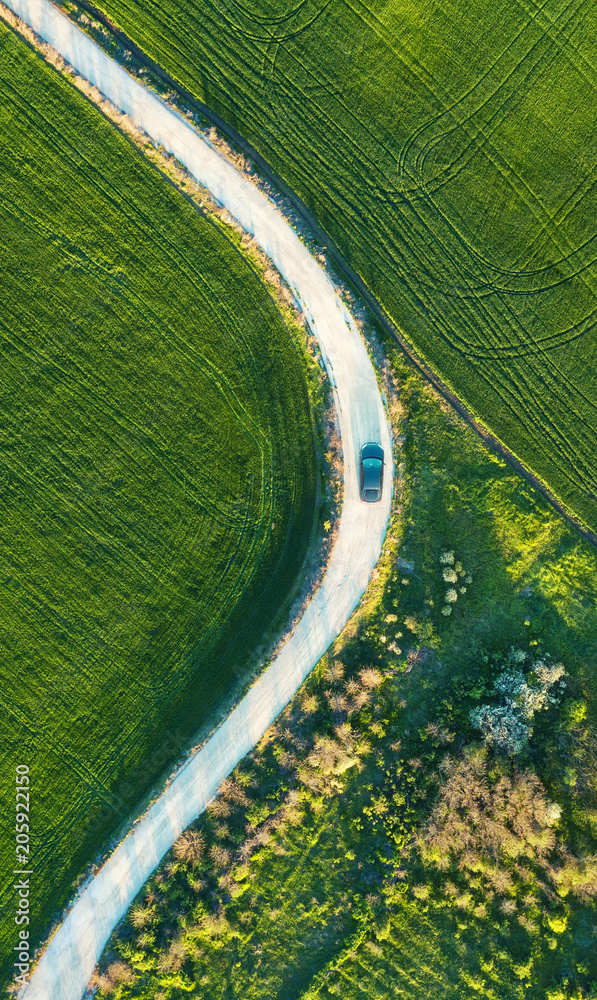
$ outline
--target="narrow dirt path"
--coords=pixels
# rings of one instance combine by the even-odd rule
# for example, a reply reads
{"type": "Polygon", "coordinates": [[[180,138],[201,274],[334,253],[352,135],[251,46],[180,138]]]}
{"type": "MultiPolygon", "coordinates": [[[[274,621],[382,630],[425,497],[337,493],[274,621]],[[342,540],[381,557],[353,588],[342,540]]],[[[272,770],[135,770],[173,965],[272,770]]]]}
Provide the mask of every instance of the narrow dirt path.
{"type": "Polygon", "coordinates": [[[337,539],[323,582],[281,652],[206,744],[187,763],[90,882],[52,938],[22,996],[23,1000],[80,1000],[109,935],[155,867],[183,830],[203,811],[224,778],[261,737],[344,626],[362,596],[380,554],[390,512],[393,475],[391,433],[368,352],[352,318],[325,273],[272,203],[172,110],[133,79],[47,0],[5,0],[7,5],[109,99],[186,166],[196,179],[253,235],[291,287],[319,343],[333,388],[344,457],[344,502],[337,539]],[[369,440],[381,443],[387,459],[382,503],[370,506],[359,501],[358,458],[361,445],[369,440]]]}

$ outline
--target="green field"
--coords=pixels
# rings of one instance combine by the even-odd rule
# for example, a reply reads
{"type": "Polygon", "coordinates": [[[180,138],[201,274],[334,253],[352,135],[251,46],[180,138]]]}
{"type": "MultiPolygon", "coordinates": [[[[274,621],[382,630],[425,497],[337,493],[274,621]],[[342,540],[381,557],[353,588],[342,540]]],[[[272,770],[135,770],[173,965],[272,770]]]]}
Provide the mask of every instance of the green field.
{"type": "Polygon", "coordinates": [[[2,573],[0,590],[1,726],[0,952],[2,980],[8,975],[15,935],[13,894],[15,765],[27,764],[31,772],[33,940],[37,942],[78,876],[223,699],[231,697],[255,663],[255,650],[281,627],[314,531],[316,484],[315,429],[306,381],[312,363],[254,268],[238,249],[236,235],[198,212],[82,95],[0,24],[0,245],[2,249],[0,526],[2,573]]]}
{"type": "Polygon", "coordinates": [[[597,379],[595,214],[597,210],[597,149],[594,139],[597,75],[593,38],[597,27],[597,8],[583,0],[548,0],[544,3],[478,0],[469,3],[396,0],[249,0],[245,4],[223,0],[104,0],[98,5],[135,43],[252,144],[302,199],[420,354],[466,404],[589,527],[597,529],[597,379]]]}
{"type": "Polygon", "coordinates": [[[192,828],[201,839],[182,839],[142,891],[102,962],[100,996],[119,1000],[181,1000],[186,996],[257,1000],[474,1000],[580,1000],[597,997],[595,929],[597,881],[597,554],[535,490],[492,454],[405,364],[396,350],[391,358],[399,389],[395,431],[403,436],[403,477],[398,506],[378,575],[357,616],[256,748],[222,786],[219,797],[192,828]],[[487,697],[496,666],[513,645],[529,659],[550,653],[564,663],[568,677],[559,702],[538,713],[529,746],[512,762],[497,754],[489,757],[499,774],[533,773],[562,811],[556,830],[558,850],[548,852],[547,876],[530,856],[518,857],[510,839],[503,882],[488,890],[479,864],[463,891],[464,873],[454,864],[445,873],[417,857],[413,837],[424,828],[438,794],[437,771],[447,754],[456,759],[480,737],[469,722],[469,710],[487,697]],[[574,858],[584,857],[593,875],[584,892],[556,880],[564,846],[574,858]],[[451,614],[444,614],[446,588],[439,556],[451,549],[461,580],[451,614]]]}

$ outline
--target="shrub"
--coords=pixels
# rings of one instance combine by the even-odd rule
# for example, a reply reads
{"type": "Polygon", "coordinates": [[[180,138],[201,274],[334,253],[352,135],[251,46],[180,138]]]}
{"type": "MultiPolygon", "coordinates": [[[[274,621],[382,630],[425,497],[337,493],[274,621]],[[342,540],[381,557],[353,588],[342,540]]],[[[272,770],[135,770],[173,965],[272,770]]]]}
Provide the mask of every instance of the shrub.
{"type": "Polygon", "coordinates": [[[337,660],[327,668],[324,674],[324,679],[329,683],[336,684],[341,682],[344,676],[345,669],[343,664],[337,660]]]}
{"type": "Polygon", "coordinates": [[[584,722],[587,715],[587,704],[582,700],[570,700],[565,706],[564,713],[564,717],[567,728],[572,729],[584,722]]]}
{"type": "Polygon", "coordinates": [[[317,712],[319,707],[319,702],[317,696],[312,693],[305,693],[301,701],[301,707],[304,714],[308,716],[317,712]]]}
{"type": "Polygon", "coordinates": [[[326,690],[325,695],[326,699],[331,710],[336,714],[340,714],[348,710],[348,702],[346,698],[343,694],[329,690],[326,690]]]}
{"type": "Polygon", "coordinates": [[[575,857],[564,851],[563,862],[560,866],[551,868],[550,875],[556,885],[559,896],[566,896],[570,892],[582,900],[589,901],[597,896],[597,855],[575,857]]]}
{"type": "MultiPolygon", "coordinates": [[[[547,858],[554,847],[556,839],[553,826],[560,812],[553,808],[538,777],[532,772],[494,775],[489,771],[485,752],[466,753],[459,761],[446,756],[442,765],[443,776],[439,798],[417,842],[421,857],[441,870],[446,870],[452,865],[464,872],[475,873],[487,885],[502,892],[512,891],[514,884],[508,869],[513,861],[527,859],[537,863],[547,872],[552,870],[547,858]]],[[[525,875],[520,865],[519,878],[525,875]]],[[[559,878],[564,884],[563,868],[559,878]]],[[[583,881],[589,885],[590,876],[583,881]]]]}
{"type": "Polygon", "coordinates": [[[241,782],[242,775],[239,775],[239,781],[232,778],[228,778],[223,781],[219,789],[219,796],[238,806],[245,807],[249,806],[249,800],[241,782]]]}
{"type": "Polygon", "coordinates": [[[193,830],[188,830],[174,843],[173,852],[177,859],[192,865],[196,864],[202,858],[205,848],[205,840],[202,834],[193,830]]]}
{"type": "Polygon", "coordinates": [[[100,989],[102,993],[108,994],[114,992],[117,986],[122,983],[134,983],[136,978],[134,971],[125,963],[121,961],[117,961],[110,964],[103,973],[94,975],[92,983],[100,989]]]}
{"type": "Polygon", "coordinates": [[[362,686],[369,690],[376,689],[382,683],[383,677],[379,670],[372,667],[363,668],[359,673],[362,686]]]}
{"type": "Polygon", "coordinates": [[[209,852],[209,856],[216,869],[222,869],[228,866],[231,860],[231,851],[219,845],[213,845],[209,852]]]}
{"type": "Polygon", "coordinates": [[[369,704],[371,698],[369,692],[360,689],[348,705],[348,714],[352,714],[360,712],[362,708],[369,704]]]}
{"type": "Polygon", "coordinates": [[[219,819],[227,818],[230,814],[232,810],[230,804],[220,797],[217,797],[207,804],[207,812],[211,815],[219,819]]]}
{"type": "Polygon", "coordinates": [[[156,916],[156,911],[155,906],[136,906],[131,910],[130,917],[131,924],[137,929],[142,929],[152,924],[156,916]]]}
{"type": "Polygon", "coordinates": [[[565,930],[567,926],[567,915],[558,915],[550,916],[548,915],[546,919],[547,924],[554,934],[562,934],[565,930]]]}

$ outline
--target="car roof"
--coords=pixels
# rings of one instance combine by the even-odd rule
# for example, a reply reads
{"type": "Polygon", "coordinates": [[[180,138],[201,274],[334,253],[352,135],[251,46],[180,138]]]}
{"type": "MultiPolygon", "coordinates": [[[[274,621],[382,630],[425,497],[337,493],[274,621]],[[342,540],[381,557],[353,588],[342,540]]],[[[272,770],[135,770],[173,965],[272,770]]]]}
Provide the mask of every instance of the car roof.
{"type": "Polygon", "coordinates": [[[361,451],[361,459],[364,460],[367,458],[374,458],[383,461],[383,450],[379,444],[372,442],[370,442],[362,446],[361,451]]]}
{"type": "Polygon", "coordinates": [[[381,477],[381,462],[378,460],[369,460],[363,463],[364,477],[363,488],[366,490],[371,488],[379,490],[381,477]]]}

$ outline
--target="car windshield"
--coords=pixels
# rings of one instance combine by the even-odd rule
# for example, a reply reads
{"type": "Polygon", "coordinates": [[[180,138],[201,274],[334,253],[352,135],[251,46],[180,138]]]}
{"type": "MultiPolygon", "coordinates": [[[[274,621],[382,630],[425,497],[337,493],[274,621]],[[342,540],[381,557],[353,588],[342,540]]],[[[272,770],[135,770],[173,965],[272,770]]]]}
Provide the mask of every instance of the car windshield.
{"type": "Polygon", "coordinates": [[[374,443],[370,443],[362,447],[361,452],[361,457],[363,460],[370,459],[375,459],[379,461],[383,461],[383,449],[378,445],[374,443]]]}
{"type": "Polygon", "coordinates": [[[375,489],[366,489],[364,492],[365,498],[368,500],[376,500],[379,496],[379,490],[375,489]]]}

